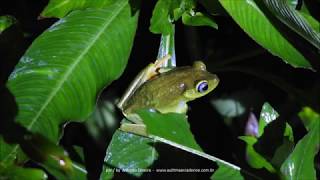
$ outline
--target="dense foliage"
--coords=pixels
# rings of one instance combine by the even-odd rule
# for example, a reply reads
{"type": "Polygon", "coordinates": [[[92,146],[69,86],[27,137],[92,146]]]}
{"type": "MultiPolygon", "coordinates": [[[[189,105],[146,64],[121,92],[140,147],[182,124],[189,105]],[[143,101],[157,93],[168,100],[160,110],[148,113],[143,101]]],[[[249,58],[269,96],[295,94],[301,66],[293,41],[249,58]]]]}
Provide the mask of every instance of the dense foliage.
{"type": "Polygon", "coordinates": [[[52,0],[48,2],[15,0],[0,6],[0,55],[1,59],[0,88],[1,105],[0,112],[0,179],[81,179],[158,178],[171,177],[187,179],[316,179],[320,177],[319,149],[320,145],[320,46],[320,0],[163,0],[151,1],[129,0],[52,0]],[[168,53],[173,56],[170,66],[190,65],[194,60],[203,59],[209,71],[218,75],[220,79],[217,89],[205,97],[191,102],[187,116],[176,113],[163,114],[142,108],[138,113],[146,125],[149,136],[145,137],[118,130],[121,121],[126,121],[114,106],[132,79],[145,65],[168,53]]]}

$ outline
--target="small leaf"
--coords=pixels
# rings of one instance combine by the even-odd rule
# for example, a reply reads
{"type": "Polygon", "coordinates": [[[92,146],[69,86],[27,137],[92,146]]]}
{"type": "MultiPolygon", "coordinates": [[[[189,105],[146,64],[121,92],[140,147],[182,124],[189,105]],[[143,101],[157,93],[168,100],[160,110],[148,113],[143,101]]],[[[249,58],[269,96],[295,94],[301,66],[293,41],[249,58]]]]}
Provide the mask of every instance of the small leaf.
{"type": "Polygon", "coordinates": [[[308,132],[297,144],[293,151],[290,155],[281,166],[281,171],[286,178],[286,179],[295,180],[306,179],[315,180],[317,179],[316,174],[314,159],[316,155],[319,151],[320,143],[320,115],[309,108],[304,108],[299,114],[302,119],[309,122],[307,126],[308,132]]]}
{"type": "Polygon", "coordinates": [[[172,20],[170,18],[170,11],[172,10],[171,7],[174,2],[175,1],[167,0],[159,0],[156,5],[153,11],[152,17],[150,21],[150,30],[151,32],[166,35],[170,34],[171,30],[171,24],[172,20]]]}
{"type": "Polygon", "coordinates": [[[307,107],[305,107],[299,114],[299,116],[304,124],[305,128],[309,131],[316,126],[315,125],[314,123],[318,123],[317,120],[318,119],[320,119],[320,115],[319,114],[314,112],[311,108],[307,107]]]}
{"type": "Polygon", "coordinates": [[[278,56],[288,63],[295,67],[311,67],[310,64],[299,51],[282,36],[280,32],[276,29],[262,12],[257,6],[253,0],[218,0],[226,10],[245,32],[258,43],[261,45],[273,54],[278,56]]]}
{"type": "Polygon", "coordinates": [[[171,31],[172,22],[178,20],[184,12],[189,11],[195,6],[195,1],[193,0],[174,0],[176,1],[168,0],[158,0],[158,1],[153,11],[152,17],[150,21],[150,26],[149,28],[151,32],[158,34],[168,35],[171,31]]]}
{"type": "Polygon", "coordinates": [[[182,22],[187,25],[196,26],[209,26],[213,28],[218,29],[218,25],[212,19],[200,12],[196,12],[190,11],[192,12],[187,12],[183,13],[182,18],[182,22]]]}
{"type": "Polygon", "coordinates": [[[16,23],[16,19],[12,16],[0,16],[0,34],[6,29],[10,27],[12,25],[16,23]]]}
{"type": "Polygon", "coordinates": [[[270,172],[275,172],[275,170],[273,166],[262,156],[258,153],[256,152],[253,146],[257,141],[258,140],[254,137],[248,136],[240,136],[239,139],[243,140],[247,145],[246,149],[247,159],[248,164],[252,167],[258,169],[265,168],[270,172]]]}
{"type": "Polygon", "coordinates": [[[264,128],[270,123],[275,120],[279,116],[277,112],[273,109],[269,103],[264,103],[262,107],[262,109],[260,115],[259,124],[259,128],[258,133],[259,133],[258,137],[262,137],[261,136],[264,132],[264,128]]]}

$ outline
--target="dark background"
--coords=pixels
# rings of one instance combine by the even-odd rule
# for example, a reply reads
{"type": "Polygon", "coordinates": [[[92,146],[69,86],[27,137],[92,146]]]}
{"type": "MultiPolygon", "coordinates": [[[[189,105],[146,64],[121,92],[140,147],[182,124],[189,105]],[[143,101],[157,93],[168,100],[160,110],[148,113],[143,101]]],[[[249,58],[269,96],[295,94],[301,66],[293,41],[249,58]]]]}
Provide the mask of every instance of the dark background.
{"type": "MultiPolygon", "coordinates": [[[[320,89],[320,78],[319,74],[308,69],[294,68],[284,62],[279,58],[272,55],[251,39],[230,17],[225,15],[213,17],[219,26],[218,30],[207,27],[197,27],[185,26],[179,21],[175,23],[176,31],[175,43],[177,62],[177,66],[189,65],[196,60],[204,61],[209,71],[217,74],[220,79],[220,84],[213,92],[206,96],[189,103],[190,109],[188,113],[191,129],[198,143],[207,153],[227,161],[250,169],[245,163],[245,144],[236,138],[244,133],[244,129],[250,113],[252,113],[258,118],[263,103],[268,102],[281,114],[282,118],[292,126],[296,142],[307,133],[297,115],[303,106],[310,106],[319,111],[320,89]],[[247,111],[242,115],[232,120],[230,125],[226,124],[223,118],[210,103],[211,100],[224,97],[230,97],[243,103],[247,111]],[[289,85],[291,92],[284,91],[281,85],[289,85]],[[295,93],[296,89],[301,93],[295,93]]],[[[1,36],[0,42],[1,74],[4,79],[8,76],[14,66],[32,41],[58,19],[37,19],[40,13],[48,1],[34,1],[12,0],[10,1],[1,1],[0,10],[0,15],[11,15],[18,19],[18,24],[1,36]]],[[[101,97],[103,99],[113,99],[120,96],[135,75],[145,66],[156,59],[159,46],[160,35],[152,34],[149,30],[150,20],[155,2],[143,1],[141,9],[139,23],[131,55],[126,70],[122,76],[103,91],[101,97]]],[[[82,124],[72,123],[66,128],[66,133],[61,143],[67,148],[73,144],[81,145],[85,150],[90,179],[98,177],[100,166],[103,160],[107,143],[111,139],[110,132],[105,132],[101,137],[101,143],[94,143],[82,124]]],[[[188,154],[159,145],[160,160],[156,162],[156,166],[179,167],[183,166],[190,167],[216,167],[216,165],[201,158],[196,158],[188,154]],[[172,153],[181,155],[172,157],[172,153]],[[174,162],[169,161],[174,158],[174,162]]],[[[259,171],[261,176],[270,177],[265,171],[259,171]]],[[[7,106],[3,102],[0,106],[7,106]]],[[[117,174],[117,178],[124,176],[117,174]]],[[[122,117],[119,111],[117,116],[122,117]]],[[[145,174],[146,179],[151,177],[145,174]]],[[[319,173],[319,162],[317,167],[319,173]]]]}

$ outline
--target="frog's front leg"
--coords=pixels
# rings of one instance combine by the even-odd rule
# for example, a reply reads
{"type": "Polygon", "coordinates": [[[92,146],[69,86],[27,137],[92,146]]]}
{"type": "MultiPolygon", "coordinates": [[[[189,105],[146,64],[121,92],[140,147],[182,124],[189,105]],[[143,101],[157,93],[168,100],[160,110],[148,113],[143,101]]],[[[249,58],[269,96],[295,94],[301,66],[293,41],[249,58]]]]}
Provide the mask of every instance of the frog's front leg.
{"type": "Polygon", "coordinates": [[[138,88],[145,82],[155,76],[163,72],[164,71],[169,71],[164,69],[167,69],[163,67],[163,63],[164,64],[172,57],[168,54],[160,59],[158,59],[153,63],[150,64],[141,71],[139,73],[135,78],[130,84],[124,94],[121,98],[117,104],[118,108],[122,110],[123,112],[123,106],[125,103],[138,88]]]}

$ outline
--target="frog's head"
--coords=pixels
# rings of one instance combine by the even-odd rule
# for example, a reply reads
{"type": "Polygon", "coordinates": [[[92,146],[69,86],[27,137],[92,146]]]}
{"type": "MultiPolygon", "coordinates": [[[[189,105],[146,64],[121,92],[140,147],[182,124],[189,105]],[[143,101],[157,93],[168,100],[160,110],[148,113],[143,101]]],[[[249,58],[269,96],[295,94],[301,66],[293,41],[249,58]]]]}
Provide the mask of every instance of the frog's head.
{"type": "Polygon", "coordinates": [[[201,97],[207,94],[217,87],[218,83],[219,83],[219,79],[216,75],[211,73],[206,70],[206,67],[204,63],[200,61],[195,61],[192,67],[193,68],[193,72],[191,76],[190,80],[188,83],[188,87],[183,94],[186,99],[190,101],[191,100],[201,97]]]}

